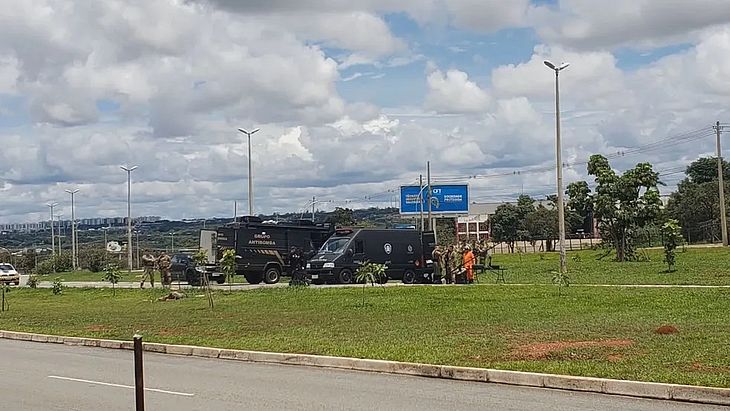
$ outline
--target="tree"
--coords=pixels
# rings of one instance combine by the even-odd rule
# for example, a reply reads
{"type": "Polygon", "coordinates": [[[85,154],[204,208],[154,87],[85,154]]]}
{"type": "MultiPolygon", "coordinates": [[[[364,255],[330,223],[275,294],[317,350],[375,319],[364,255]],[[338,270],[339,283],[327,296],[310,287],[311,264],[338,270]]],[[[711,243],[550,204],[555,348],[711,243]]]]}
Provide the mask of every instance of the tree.
{"type": "Polygon", "coordinates": [[[233,281],[233,276],[236,270],[236,262],[237,256],[235,250],[231,249],[226,249],[223,253],[222,257],[220,261],[221,268],[226,277],[229,284],[229,291],[233,281]]]}
{"type": "Polygon", "coordinates": [[[503,204],[498,206],[492,218],[492,236],[495,242],[503,242],[507,243],[511,253],[514,252],[514,242],[518,240],[519,232],[521,228],[520,210],[515,204],[503,204]]]}
{"type": "Polygon", "coordinates": [[[365,307],[365,288],[368,283],[374,286],[377,283],[384,283],[386,272],[386,265],[368,262],[358,268],[355,273],[355,279],[363,284],[362,295],[362,306],[365,307]]]}
{"type": "Polygon", "coordinates": [[[611,244],[616,252],[616,261],[634,260],[634,239],[636,230],[654,221],[659,214],[662,205],[657,186],[659,184],[658,173],[654,171],[650,163],[641,163],[619,175],[611,168],[607,159],[601,155],[591,155],[588,165],[588,173],[595,177],[596,189],[592,199],[594,213],[599,222],[599,226],[604,240],[611,244]]]}
{"type": "Polygon", "coordinates": [[[676,255],[675,250],[679,243],[683,241],[681,233],[681,228],[677,220],[669,219],[663,224],[661,228],[663,239],[664,252],[665,256],[665,261],[668,265],[668,272],[672,272],[675,264],[675,259],[676,255]]]}
{"type": "Polygon", "coordinates": [[[353,215],[353,210],[346,208],[336,207],[335,209],[328,219],[328,221],[336,226],[350,226],[356,224],[353,215]]]}
{"type": "MultiPolygon", "coordinates": [[[[722,237],[719,228],[720,211],[719,202],[719,194],[717,180],[717,167],[716,158],[699,158],[687,167],[687,177],[678,186],[677,191],[671,194],[666,209],[667,215],[671,218],[678,220],[679,224],[683,229],[685,235],[689,241],[695,241],[704,240],[711,241],[716,237],[722,237]],[[709,225],[712,229],[706,232],[700,231],[700,227],[709,225]],[[690,232],[693,228],[696,232],[690,232]]],[[[726,179],[725,183],[725,193],[730,192],[730,179],[726,179]]],[[[730,209],[730,196],[726,196],[726,209],[730,209]]],[[[729,166],[724,162],[726,178],[729,166]]]]}
{"type": "Polygon", "coordinates": [[[524,226],[528,233],[532,241],[541,239],[545,240],[546,251],[553,251],[554,240],[558,237],[559,233],[558,220],[558,209],[549,209],[542,205],[537,205],[539,206],[525,217],[524,226]]]}
{"type": "MultiPolygon", "coordinates": [[[[207,270],[204,270],[202,276],[202,283],[206,290],[206,293],[210,309],[214,308],[214,303],[210,286],[207,270]]],[[[193,260],[197,266],[203,266],[208,260],[208,255],[207,251],[201,248],[192,256],[193,260]]]]}
{"type": "MultiPolygon", "coordinates": [[[[691,182],[698,184],[710,182],[718,180],[717,157],[703,157],[696,160],[689,165],[685,172],[691,182]]],[[[723,176],[725,181],[730,180],[730,164],[724,160],[722,161],[723,169],[723,176]]]]}
{"type": "Polygon", "coordinates": [[[113,294],[115,297],[116,293],[115,287],[121,278],[121,273],[118,264],[114,263],[110,263],[105,267],[103,279],[111,283],[113,290],[113,294]]]}
{"type": "Polygon", "coordinates": [[[445,245],[452,244],[456,244],[456,229],[455,222],[453,218],[437,218],[436,221],[436,236],[439,244],[445,245]]]}

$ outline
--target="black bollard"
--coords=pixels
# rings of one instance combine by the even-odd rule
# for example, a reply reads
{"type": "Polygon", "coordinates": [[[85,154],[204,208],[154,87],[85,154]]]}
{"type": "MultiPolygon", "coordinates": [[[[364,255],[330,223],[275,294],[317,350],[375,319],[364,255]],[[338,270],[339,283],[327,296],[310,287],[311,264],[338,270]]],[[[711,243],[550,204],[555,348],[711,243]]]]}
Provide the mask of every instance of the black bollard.
{"type": "Polygon", "coordinates": [[[143,355],[142,336],[136,333],[133,338],[134,344],[135,381],[136,411],[144,411],[144,391],[143,368],[143,355]]]}

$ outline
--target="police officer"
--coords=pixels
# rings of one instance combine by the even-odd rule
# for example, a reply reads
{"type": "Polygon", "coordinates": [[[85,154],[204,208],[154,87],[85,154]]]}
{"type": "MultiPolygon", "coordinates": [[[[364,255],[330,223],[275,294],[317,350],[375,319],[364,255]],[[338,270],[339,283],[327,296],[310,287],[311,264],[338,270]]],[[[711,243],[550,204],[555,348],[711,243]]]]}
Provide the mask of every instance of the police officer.
{"type": "Polygon", "coordinates": [[[291,247],[289,254],[289,263],[291,274],[291,278],[290,285],[305,285],[306,281],[304,267],[302,252],[296,247],[291,247]]]}
{"type": "Polygon", "coordinates": [[[149,249],[145,249],[142,258],[142,262],[144,270],[142,280],[140,284],[140,288],[144,288],[145,279],[149,278],[152,288],[154,288],[154,270],[157,260],[153,254],[151,253],[149,249]]]}
{"type": "Polygon", "coordinates": [[[171,257],[162,251],[160,255],[157,260],[158,270],[159,268],[161,280],[163,287],[168,287],[172,284],[171,271],[171,265],[172,267],[171,257]]]}

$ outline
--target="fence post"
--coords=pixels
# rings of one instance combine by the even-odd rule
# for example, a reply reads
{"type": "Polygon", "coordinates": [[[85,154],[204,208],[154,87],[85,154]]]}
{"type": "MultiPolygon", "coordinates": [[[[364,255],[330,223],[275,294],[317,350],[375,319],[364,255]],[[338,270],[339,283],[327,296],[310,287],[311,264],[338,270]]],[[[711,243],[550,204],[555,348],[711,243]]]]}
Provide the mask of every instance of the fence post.
{"type": "Polygon", "coordinates": [[[133,338],[134,344],[134,356],[135,378],[136,411],[144,411],[144,392],[143,369],[143,355],[142,336],[136,333],[133,338]]]}

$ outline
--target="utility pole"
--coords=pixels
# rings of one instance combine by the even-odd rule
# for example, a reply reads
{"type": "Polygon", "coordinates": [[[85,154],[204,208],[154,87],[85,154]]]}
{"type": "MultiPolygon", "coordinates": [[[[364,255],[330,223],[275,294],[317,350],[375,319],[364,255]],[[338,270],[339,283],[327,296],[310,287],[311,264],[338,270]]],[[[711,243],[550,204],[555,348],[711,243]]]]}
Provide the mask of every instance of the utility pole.
{"type": "Polygon", "coordinates": [[[52,246],[52,255],[56,254],[55,244],[54,227],[54,215],[53,211],[55,206],[59,204],[55,202],[51,202],[53,203],[48,203],[47,205],[50,209],[50,222],[52,246]]]}
{"type": "Polygon", "coordinates": [[[233,222],[237,221],[236,220],[237,214],[237,202],[238,201],[234,200],[234,205],[233,222]]]}
{"type": "Polygon", "coordinates": [[[433,231],[432,210],[432,197],[431,176],[430,161],[427,161],[427,178],[428,192],[427,196],[428,206],[428,214],[429,230],[433,231]]]}
{"type": "Polygon", "coordinates": [[[728,246],[728,235],[727,218],[725,206],[724,186],[723,165],[721,145],[720,137],[721,133],[721,128],[719,120],[715,125],[716,135],[717,163],[718,171],[719,197],[719,204],[721,224],[722,240],[723,246],[728,246]]]}
{"type": "Polygon", "coordinates": [[[313,196],[312,201],[312,221],[314,224],[315,220],[315,208],[316,198],[317,197],[313,196]]]}
{"type": "Polygon", "coordinates": [[[74,200],[75,194],[78,193],[79,189],[69,190],[64,190],[71,195],[71,212],[72,244],[72,267],[75,272],[77,268],[77,253],[76,230],[75,212],[74,207],[75,205],[74,200]]]}
{"type": "Polygon", "coordinates": [[[420,231],[422,232],[424,228],[423,224],[424,226],[423,215],[423,177],[421,173],[419,176],[419,193],[418,197],[419,205],[419,218],[420,224],[419,222],[420,231]]]}

